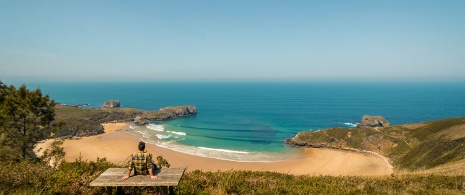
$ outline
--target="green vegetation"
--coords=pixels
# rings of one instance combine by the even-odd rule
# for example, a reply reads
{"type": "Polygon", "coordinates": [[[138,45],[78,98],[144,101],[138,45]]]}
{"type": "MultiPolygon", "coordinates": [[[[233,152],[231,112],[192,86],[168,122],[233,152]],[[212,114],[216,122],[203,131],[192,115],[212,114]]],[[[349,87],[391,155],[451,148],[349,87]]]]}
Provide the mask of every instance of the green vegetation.
{"type": "Polygon", "coordinates": [[[35,157],[32,148],[36,142],[44,138],[53,131],[53,127],[50,124],[54,117],[54,101],[50,101],[48,95],[42,96],[41,90],[37,89],[32,91],[27,90],[26,86],[24,85],[17,89],[13,85],[7,86],[0,82],[0,145],[1,147],[0,158],[4,159],[19,160],[21,159],[35,157]]]}
{"type": "Polygon", "coordinates": [[[183,116],[196,113],[196,108],[192,106],[174,106],[162,109],[158,111],[146,111],[130,108],[116,108],[94,109],[87,109],[72,107],[70,106],[58,105],[54,107],[56,115],[53,124],[62,124],[62,128],[55,132],[54,137],[71,136],[79,136],[77,137],[89,136],[103,133],[103,128],[100,124],[111,122],[133,121],[137,119],[141,121],[154,120],[164,120],[176,118],[178,116],[183,116]]]}
{"type": "MultiPolygon", "coordinates": [[[[459,194],[465,191],[465,176],[419,175],[402,175],[378,177],[332,176],[298,176],[269,172],[238,171],[212,172],[193,171],[185,174],[180,183],[175,189],[175,194],[459,194]]],[[[60,164],[58,168],[54,169],[42,163],[25,161],[18,163],[2,162],[0,168],[0,194],[104,194],[106,189],[102,187],[90,187],[89,183],[109,167],[119,167],[100,158],[95,162],[82,161],[78,159],[74,162],[67,162],[60,164]]],[[[128,194],[160,194],[162,189],[155,187],[123,187],[123,191],[128,194]]]]}
{"type": "Polygon", "coordinates": [[[297,176],[285,174],[269,172],[239,171],[215,172],[216,173],[208,172],[195,171],[185,175],[178,189],[179,194],[398,194],[402,193],[413,194],[445,194],[462,193],[465,188],[465,176],[449,176],[427,175],[409,175],[377,177],[332,176],[297,176]]]}
{"type": "Polygon", "coordinates": [[[372,151],[388,157],[398,169],[407,169],[411,170],[422,169],[428,169],[465,159],[465,118],[454,118],[427,122],[418,124],[414,124],[385,127],[355,129],[353,128],[333,128],[315,132],[301,132],[295,137],[293,141],[298,144],[317,145],[322,145],[333,148],[349,148],[372,151]]]}
{"type": "Polygon", "coordinates": [[[94,135],[98,134],[103,133],[103,128],[100,124],[104,123],[116,121],[131,121],[134,117],[143,113],[144,111],[133,109],[126,108],[98,109],[85,109],[72,107],[68,106],[58,105],[55,108],[56,117],[55,124],[64,123],[63,128],[55,132],[55,137],[70,136],[85,136],[94,135]]]}

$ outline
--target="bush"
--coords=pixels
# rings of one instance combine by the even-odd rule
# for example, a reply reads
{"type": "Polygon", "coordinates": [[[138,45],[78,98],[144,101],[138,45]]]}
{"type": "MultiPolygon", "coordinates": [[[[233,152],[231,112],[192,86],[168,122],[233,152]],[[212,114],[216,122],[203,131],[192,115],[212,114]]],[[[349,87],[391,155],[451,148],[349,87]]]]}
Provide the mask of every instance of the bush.
{"type": "Polygon", "coordinates": [[[297,176],[285,174],[269,172],[239,171],[215,172],[209,172],[193,171],[184,176],[177,190],[178,194],[397,194],[401,193],[414,194],[447,194],[462,193],[465,188],[465,176],[418,175],[411,175],[375,177],[335,176],[297,176]]]}
{"type": "Polygon", "coordinates": [[[97,177],[104,171],[110,167],[115,167],[115,165],[106,161],[105,159],[97,159],[96,162],[90,161],[90,162],[78,160],[74,162],[65,162],[59,165],[58,169],[54,169],[42,162],[36,161],[6,162],[1,162],[0,175],[0,192],[8,194],[20,193],[29,194],[100,194],[104,192],[105,188],[91,188],[88,186],[91,181],[97,177]]]}

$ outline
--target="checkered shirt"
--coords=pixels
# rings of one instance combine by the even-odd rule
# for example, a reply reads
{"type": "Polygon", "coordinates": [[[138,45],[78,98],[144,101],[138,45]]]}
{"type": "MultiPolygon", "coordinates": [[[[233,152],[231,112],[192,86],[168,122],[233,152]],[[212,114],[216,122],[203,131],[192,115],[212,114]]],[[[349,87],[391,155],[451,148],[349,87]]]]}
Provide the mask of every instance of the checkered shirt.
{"type": "Polygon", "coordinates": [[[131,170],[134,169],[134,175],[147,175],[149,174],[148,169],[152,169],[152,154],[140,151],[133,154],[132,153],[132,158],[131,162],[129,166],[129,171],[133,171],[131,170]]]}

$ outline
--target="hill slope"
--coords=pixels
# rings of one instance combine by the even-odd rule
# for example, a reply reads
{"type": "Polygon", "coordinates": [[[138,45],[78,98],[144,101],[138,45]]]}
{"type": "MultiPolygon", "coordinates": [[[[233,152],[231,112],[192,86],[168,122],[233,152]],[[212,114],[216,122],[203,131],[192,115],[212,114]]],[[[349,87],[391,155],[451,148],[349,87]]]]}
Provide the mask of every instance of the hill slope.
{"type": "Polygon", "coordinates": [[[366,128],[357,129],[351,128],[332,128],[315,132],[300,132],[291,140],[287,140],[288,144],[296,146],[313,147],[323,147],[341,149],[350,149],[365,150],[379,153],[384,156],[389,157],[395,167],[399,169],[407,169],[411,170],[420,169],[430,169],[442,166],[451,165],[455,162],[461,163],[465,158],[465,117],[461,118],[455,118],[432,121],[421,123],[386,127],[366,128]]]}

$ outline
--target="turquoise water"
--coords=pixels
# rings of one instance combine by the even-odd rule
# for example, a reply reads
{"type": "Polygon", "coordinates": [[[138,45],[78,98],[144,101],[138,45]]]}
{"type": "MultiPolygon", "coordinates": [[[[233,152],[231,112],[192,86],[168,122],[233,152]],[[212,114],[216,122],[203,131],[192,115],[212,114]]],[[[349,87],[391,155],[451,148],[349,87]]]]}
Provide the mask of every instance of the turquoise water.
{"type": "Polygon", "coordinates": [[[125,83],[59,83],[45,82],[43,83],[28,83],[29,88],[40,86],[43,92],[48,94],[58,102],[68,104],[90,103],[90,107],[100,107],[104,101],[112,99],[120,100],[123,107],[130,107],[147,110],[154,110],[173,105],[195,105],[198,111],[198,115],[161,122],[152,121],[150,125],[143,127],[132,126],[134,134],[138,134],[143,140],[174,150],[201,156],[239,161],[267,161],[287,158],[295,151],[284,144],[285,139],[292,138],[298,131],[315,130],[338,126],[351,127],[351,122],[359,122],[363,114],[381,115],[394,125],[465,116],[465,83],[453,82],[422,83],[418,82],[378,82],[372,83],[350,82],[169,82],[125,83]]]}

